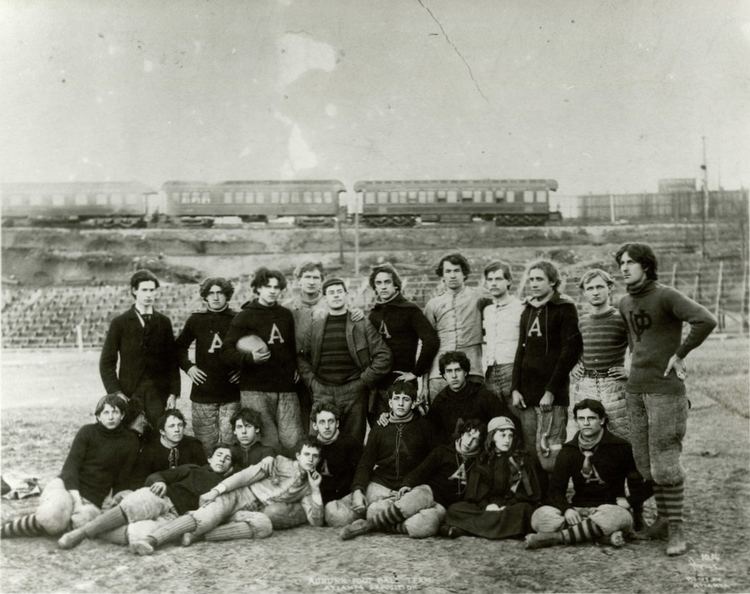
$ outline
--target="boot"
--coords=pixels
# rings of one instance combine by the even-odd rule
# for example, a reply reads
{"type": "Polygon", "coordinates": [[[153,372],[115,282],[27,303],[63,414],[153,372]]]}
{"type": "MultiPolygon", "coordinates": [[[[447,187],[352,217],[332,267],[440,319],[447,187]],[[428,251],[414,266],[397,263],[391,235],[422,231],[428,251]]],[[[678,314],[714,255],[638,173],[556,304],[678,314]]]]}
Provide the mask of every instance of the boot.
{"type": "Polygon", "coordinates": [[[683,533],[683,522],[670,522],[668,526],[668,541],[666,549],[666,554],[669,556],[677,556],[685,554],[687,551],[687,543],[683,533]]]}
{"type": "Polygon", "coordinates": [[[530,549],[535,549],[548,547],[564,543],[563,542],[562,535],[558,532],[543,532],[539,533],[535,533],[527,534],[525,538],[525,548],[530,549]]]}
{"type": "Polygon", "coordinates": [[[668,536],[668,521],[664,517],[657,516],[654,522],[644,530],[633,533],[633,538],[637,540],[666,540],[668,536]]]}
{"type": "Polygon", "coordinates": [[[371,523],[367,520],[360,520],[356,520],[350,524],[342,528],[339,535],[342,540],[349,540],[361,535],[365,534],[371,531],[372,527],[371,523]]]}

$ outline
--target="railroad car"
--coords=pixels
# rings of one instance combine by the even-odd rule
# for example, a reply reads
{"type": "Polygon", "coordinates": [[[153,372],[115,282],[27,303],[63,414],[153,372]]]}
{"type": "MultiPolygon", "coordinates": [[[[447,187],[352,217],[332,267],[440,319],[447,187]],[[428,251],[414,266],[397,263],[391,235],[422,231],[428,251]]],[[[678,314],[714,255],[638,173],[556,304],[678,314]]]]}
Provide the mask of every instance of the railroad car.
{"type": "Polygon", "coordinates": [[[145,225],[147,217],[147,203],[149,196],[155,194],[155,190],[139,182],[67,182],[65,183],[12,183],[0,184],[0,200],[3,226],[8,226],[16,224],[35,225],[68,225],[85,224],[98,227],[136,227],[145,225]]]}
{"type": "Polygon", "coordinates": [[[163,215],[167,220],[187,225],[211,226],[218,217],[238,217],[244,222],[265,222],[281,217],[293,217],[297,226],[333,225],[339,209],[340,195],[347,190],[339,180],[300,180],[286,181],[274,180],[254,181],[229,181],[218,183],[175,181],[165,182],[162,187],[164,206],[163,215]]]}
{"type": "Polygon", "coordinates": [[[362,207],[361,211],[364,224],[372,226],[414,226],[416,222],[453,223],[464,223],[479,219],[494,222],[498,225],[543,225],[560,217],[559,213],[551,213],[549,209],[549,192],[558,190],[557,180],[549,179],[484,179],[480,180],[417,180],[359,181],[355,183],[354,190],[362,207]]]}

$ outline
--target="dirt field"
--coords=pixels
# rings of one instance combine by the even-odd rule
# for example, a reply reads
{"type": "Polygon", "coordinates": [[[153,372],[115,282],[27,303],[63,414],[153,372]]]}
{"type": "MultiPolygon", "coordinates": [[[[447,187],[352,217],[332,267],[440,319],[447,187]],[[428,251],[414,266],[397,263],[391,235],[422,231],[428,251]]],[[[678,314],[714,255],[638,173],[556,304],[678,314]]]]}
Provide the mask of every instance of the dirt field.
{"type": "MultiPolygon", "coordinates": [[[[714,338],[689,357],[688,393],[693,404],[683,460],[689,474],[686,511],[690,552],[681,558],[666,558],[659,543],[629,543],[622,551],[594,545],[525,551],[517,541],[491,542],[472,538],[412,540],[405,537],[372,535],[343,543],[332,529],[303,528],[275,534],[267,540],[214,544],[199,543],[189,548],[168,546],[150,558],[140,558],[115,545],[87,542],[72,551],[59,551],[51,538],[7,540],[1,543],[0,592],[232,592],[384,591],[471,592],[737,592],[750,591],[748,504],[750,500],[748,415],[748,340],[714,338]]],[[[96,353],[59,352],[55,353],[2,353],[2,473],[38,477],[44,483],[57,474],[78,426],[93,420],[92,409],[101,392],[96,353]]],[[[17,502],[2,501],[3,519],[34,508],[36,498],[17,502]]]]}

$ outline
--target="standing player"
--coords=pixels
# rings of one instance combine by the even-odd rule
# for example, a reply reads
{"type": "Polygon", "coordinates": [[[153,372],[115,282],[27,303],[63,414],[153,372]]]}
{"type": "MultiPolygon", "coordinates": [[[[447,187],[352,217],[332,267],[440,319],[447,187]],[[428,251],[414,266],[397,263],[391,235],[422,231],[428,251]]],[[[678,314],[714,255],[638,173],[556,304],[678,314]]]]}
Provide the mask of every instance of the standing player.
{"type": "MultiPolygon", "coordinates": [[[[513,369],[512,388],[513,405],[520,419],[526,447],[529,453],[536,454],[541,467],[547,472],[551,472],[557,455],[566,437],[567,410],[569,403],[569,373],[578,360],[582,348],[576,306],[570,299],[559,292],[560,278],[557,268],[549,261],[541,260],[531,264],[527,270],[527,280],[531,294],[527,301],[520,320],[519,340],[513,369]]],[[[542,471],[539,475],[543,493],[546,493],[546,473],[542,471]]]]}
{"type": "Polygon", "coordinates": [[[235,312],[227,306],[235,290],[230,281],[220,277],[205,279],[200,288],[200,295],[208,308],[204,311],[192,313],[176,341],[179,366],[190,378],[193,384],[190,396],[191,401],[193,434],[202,442],[206,452],[211,452],[217,442],[231,443],[232,429],[229,421],[239,408],[239,372],[229,368],[220,356],[223,342],[235,312]],[[195,363],[189,359],[188,349],[195,341],[195,363]]]}
{"type": "Polygon", "coordinates": [[[302,421],[298,397],[295,389],[296,369],[296,340],[292,313],[278,302],[282,292],[286,287],[286,279],[280,271],[261,267],[255,273],[251,286],[259,299],[251,302],[233,319],[224,342],[222,353],[225,361],[234,368],[241,370],[240,383],[242,406],[253,409],[260,413],[267,445],[290,450],[303,435],[302,421]],[[237,350],[237,340],[248,335],[256,335],[266,343],[267,348],[253,353],[237,350]]]}
{"type": "Polygon", "coordinates": [[[425,316],[436,330],[439,338],[439,350],[433,361],[429,376],[429,403],[447,384],[440,374],[438,362],[440,354],[450,351],[463,351],[469,359],[473,373],[471,380],[482,384],[481,368],[482,331],[481,316],[478,305],[481,294],[479,290],[464,285],[471,269],[464,255],[454,253],[442,257],[436,269],[436,273],[443,281],[445,292],[430,299],[425,306],[425,316]]]}
{"type": "Polygon", "coordinates": [[[607,428],[613,433],[629,441],[629,419],[627,411],[625,395],[625,384],[627,374],[624,363],[627,346],[627,327],[619,311],[610,304],[610,296],[614,282],[608,273],[599,269],[590,269],[581,276],[580,287],[589,307],[589,311],[580,318],[579,325],[583,343],[581,359],[572,370],[571,376],[576,382],[573,390],[574,402],[579,402],[586,398],[591,398],[602,402],[608,417],[607,428]]]}
{"type": "Polygon", "coordinates": [[[491,299],[481,299],[481,308],[484,339],[482,351],[483,367],[487,384],[500,398],[506,406],[512,405],[512,382],[513,364],[518,343],[521,314],[523,310],[523,303],[510,291],[512,280],[510,266],[506,263],[494,260],[484,268],[485,287],[491,295],[491,299]]]}
{"type": "Polygon", "coordinates": [[[638,470],[646,480],[653,480],[658,519],[648,530],[649,537],[659,535],[668,527],[668,542],[666,553],[671,556],[684,554],[688,548],[683,532],[683,508],[685,473],[680,460],[689,407],[684,384],[686,374],[685,357],[703,342],[715,327],[717,322],[710,312],[675,289],[661,285],[657,280],[657,259],[651,247],[641,243],[627,243],[620,247],[615,257],[622,273],[628,294],[621,299],[619,310],[628,325],[628,337],[632,355],[631,367],[626,389],[633,452],[638,470]],[[691,326],[686,338],[682,338],[683,321],[691,326]]]}
{"type": "Polygon", "coordinates": [[[111,321],[100,356],[99,369],[105,390],[109,393],[120,393],[129,398],[138,398],[143,404],[145,414],[149,423],[154,427],[166,408],[174,408],[180,392],[180,379],[173,332],[170,319],[154,309],[153,305],[159,285],[157,277],[149,270],[138,270],[130,278],[130,289],[135,301],[131,308],[111,321]]]}
{"type": "Polygon", "coordinates": [[[374,400],[370,408],[371,425],[383,413],[388,411],[387,396],[387,389],[396,380],[417,382],[417,378],[428,372],[439,347],[439,340],[435,330],[416,304],[405,299],[401,293],[402,281],[394,267],[389,264],[382,264],[373,268],[369,278],[369,283],[376,295],[376,302],[369,316],[369,320],[378,331],[391,350],[393,358],[392,371],[378,382],[374,400]]]}

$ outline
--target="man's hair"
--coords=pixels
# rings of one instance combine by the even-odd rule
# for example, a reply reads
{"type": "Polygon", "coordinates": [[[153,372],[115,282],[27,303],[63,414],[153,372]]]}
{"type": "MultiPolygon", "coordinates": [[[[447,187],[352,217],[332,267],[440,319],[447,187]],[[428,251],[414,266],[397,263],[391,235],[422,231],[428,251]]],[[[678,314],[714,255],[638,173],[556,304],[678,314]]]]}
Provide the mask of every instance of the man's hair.
{"type": "Polygon", "coordinates": [[[186,422],[184,415],[179,409],[174,408],[172,409],[167,409],[159,418],[157,422],[157,428],[159,431],[164,430],[168,417],[174,417],[182,421],[185,426],[186,422]]]}
{"type": "Polygon", "coordinates": [[[402,286],[402,281],[396,269],[389,263],[383,263],[385,264],[380,264],[374,267],[371,272],[369,278],[369,285],[374,291],[375,287],[375,277],[380,273],[386,273],[391,275],[394,286],[401,292],[402,286]]]}
{"type": "Polygon", "coordinates": [[[324,296],[328,288],[332,286],[341,285],[344,289],[345,292],[349,292],[348,291],[345,281],[343,279],[336,277],[332,277],[325,280],[322,285],[321,291],[324,296]]]}
{"type": "Polygon", "coordinates": [[[317,269],[321,275],[321,279],[325,278],[325,271],[322,262],[318,261],[303,261],[300,265],[296,267],[293,274],[296,279],[300,279],[303,274],[310,271],[317,269]]]}
{"type": "Polygon", "coordinates": [[[317,440],[317,435],[307,435],[296,442],[294,449],[294,454],[300,454],[303,448],[306,446],[310,448],[315,448],[318,452],[322,452],[322,446],[317,440]]]}
{"type": "Polygon", "coordinates": [[[647,279],[658,280],[657,265],[657,259],[653,250],[649,245],[641,243],[634,242],[623,244],[617,251],[614,258],[619,266],[622,256],[626,253],[636,262],[641,265],[646,275],[647,279]]]}
{"type": "Polygon", "coordinates": [[[395,394],[406,394],[415,402],[417,398],[417,386],[414,382],[399,380],[390,385],[387,391],[388,400],[395,394]]]}
{"type": "Polygon", "coordinates": [[[467,259],[461,253],[452,253],[442,257],[435,270],[436,275],[442,278],[443,274],[443,264],[447,262],[461,267],[463,274],[466,279],[469,275],[471,270],[467,259]]]}
{"type": "Polygon", "coordinates": [[[458,363],[463,370],[468,374],[471,366],[470,362],[466,354],[462,351],[449,351],[441,354],[438,361],[439,365],[439,370],[441,375],[445,374],[445,369],[449,364],[458,363]]]}
{"type": "Polygon", "coordinates": [[[478,430],[480,434],[479,441],[480,445],[484,442],[486,431],[486,423],[483,423],[479,418],[471,418],[465,421],[461,418],[459,418],[454,429],[453,438],[455,440],[459,439],[463,434],[474,430],[478,430]]]}
{"type": "Polygon", "coordinates": [[[323,400],[314,404],[311,411],[311,417],[313,421],[317,421],[317,415],[322,412],[329,412],[338,420],[340,419],[341,415],[340,409],[335,403],[329,400],[323,400]]]}
{"type": "Polygon", "coordinates": [[[582,276],[580,280],[579,285],[580,289],[584,289],[585,285],[593,280],[594,278],[599,277],[604,281],[608,288],[614,287],[614,281],[610,274],[603,270],[598,268],[594,268],[586,271],[582,276]]]}
{"type": "Polygon", "coordinates": [[[586,398],[575,404],[573,408],[573,414],[574,420],[577,416],[578,410],[588,409],[598,416],[603,422],[606,422],[608,418],[606,411],[603,405],[600,401],[589,398],[586,398]]]}
{"type": "Polygon", "coordinates": [[[279,290],[284,290],[287,284],[286,279],[281,271],[264,267],[260,267],[255,273],[251,283],[251,288],[257,293],[259,288],[268,285],[270,280],[275,278],[278,282],[278,286],[279,290]]]}
{"type": "Polygon", "coordinates": [[[491,262],[485,267],[483,272],[485,279],[487,278],[490,273],[495,272],[499,270],[502,271],[503,277],[507,280],[509,284],[512,282],[512,275],[510,265],[502,261],[496,260],[491,262]]]}
{"type": "Polygon", "coordinates": [[[231,456],[232,452],[232,446],[228,444],[220,442],[216,444],[210,449],[210,453],[209,457],[213,456],[215,452],[219,449],[227,449],[230,453],[231,456]]]}
{"type": "Polygon", "coordinates": [[[107,405],[117,408],[123,416],[123,422],[128,415],[128,403],[124,397],[118,394],[107,394],[98,401],[94,411],[95,416],[99,416],[107,405]]]}
{"type": "Polygon", "coordinates": [[[201,284],[199,292],[200,295],[204,300],[208,298],[209,291],[214,286],[218,286],[226,298],[227,301],[230,301],[234,293],[234,286],[230,281],[222,277],[208,277],[201,284]]]}
{"type": "Polygon", "coordinates": [[[249,424],[255,427],[256,432],[262,432],[262,427],[263,427],[261,414],[256,411],[247,407],[242,407],[230,417],[230,425],[233,432],[236,428],[236,422],[242,419],[244,426],[249,424]]]}
{"type": "Polygon", "coordinates": [[[151,281],[155,283],[155,287],[159,288],[160,284],[158,279],[155,274],[150,271],[145,269],[139,269],[131,276],[130,280],[130,284],[131,290],[137,290],[141,282],[151,281]]]}
{"type": "Polygon", "coordinates": [[[533,261],[526,269],[526,278],[533,269],[541,269],[548,280],[553,290],[558,291],[561,283],[561,280],[559,271],[555,264],[548,260],[542,260],[533,261]]]}

